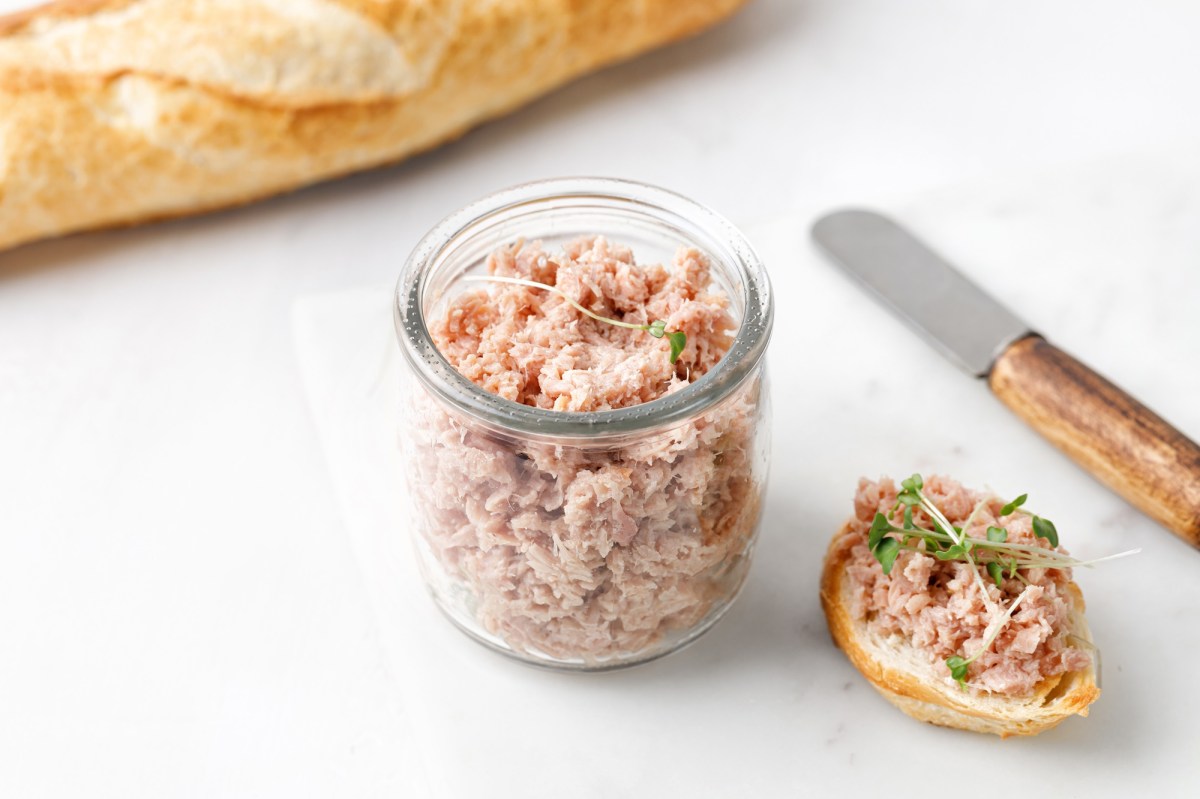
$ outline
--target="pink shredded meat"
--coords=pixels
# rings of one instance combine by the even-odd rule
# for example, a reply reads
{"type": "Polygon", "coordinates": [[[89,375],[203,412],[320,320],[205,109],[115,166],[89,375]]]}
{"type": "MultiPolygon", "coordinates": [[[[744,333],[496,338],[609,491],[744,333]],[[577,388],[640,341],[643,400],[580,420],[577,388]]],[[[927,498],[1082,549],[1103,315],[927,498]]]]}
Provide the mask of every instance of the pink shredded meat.
{"type": "MultiPolygon", "coordinates": [[[[490,632],[515,649],[593,662],[647,649],[674,631],[685,631],[704,620],[736,592],[744,577],[761,499],[753,462],[760,387],[755,378],[714,408],[670,430],[599,448],[518,440],[490,431],[418,390],[412,400],[408,467],[418,526],[434,568],[468,592],[462,606],[490,632]]],[[[687,345],[677,365],[670,362],[667,341],[590,319],[551,291],[509,284],[492,284],[454,296],[431,328],[436,345],[451,364],[477,385],[515,402],[558,411],[591,411],[639,405],[684,387],[712,368],[729,347],[734,326],[725,294],[711,288],[708,259],[693,249],[680,249],[671,267],[636,264],[630,249],[594,237],[575,240],[551,256],[537,243],[502,248],[488,257],[489,272],[553,284],[599,315],[639,324],[660,320],[687,334],[687,345]]]]}
{"type": "Polygon", "coordinates": [[[596,314],[635,325],[665,320],[667,330],[685,332],[688,344],[675,365],[664,354],[670,347],[665,339],[654,339],[647,332],[615,326],[588,318],[558,295],[544,289],[501,283],[456,296],[444,316],[433,324],[432,333],[439,350],[463,375],[487,390],[515,402],[558,411],[589,411],[619,408],[645,403],[691,383],[710,369],[728,349],[735,324],[728,311],[728,299],[722,292],[709,292],[710,268],[707,259],[696,249],[680,248],[670,270],[659,264],[637,265],[629,248],[612,244],[601,236],[573,240],[555,257],[545,252],[539,243],[519,243],[493,252],[486,263],[489,274],[531,280],[556,287],[596,314]]]}
{"type": "MultiPolygon", "coordinates": [[[[855,499],[855,515],[837,546],[839,552],[849,551],[847,571],[852,583],[852,613],[878,632],[905,636],[926,653],[944,675],[950,674],[943,661],[953,655],[972,656],[983,642],[991,619],[970,565],[961,561],[941,561],[920,552],[900,551],[890,575],[885,575],[868,547],[868,533],[875,514],[881,511],[900,526],[900,512],[891,512],[898,490],[890,478],[875,482],[861,479],[855,499]]],[[[1065,587],[1071,580],[1070,570],[1032,568],[1019,571],[1030,586],[1027,595],[991,647],[970,666],[967,679],[971,687],[988,692],[1017,696],[1030,694],[1042,679],[1087,667],[1092,660],[1088,652],[1069,644],[1069,620],[1073,599],[1065,587]]],[[[1031,517],[1021,509],[1001,518],[1002,499],[966,489],[956,481],[936,476],[928,479],[923,490],[953,525],[962,526],[979,506],[966,535],[985,540],[988,526],[1005,526],[1011,543],[1047,546],[1033,535],[1031,517]]],[[[985,573],[982,583],[993,602],[1007,608],[1027,586],[1018,579],[1006,576],[999,588],[985,573]]],[[[920,526],[930,527],[922,511],[916,510],[913,517],[920,526]]]]}

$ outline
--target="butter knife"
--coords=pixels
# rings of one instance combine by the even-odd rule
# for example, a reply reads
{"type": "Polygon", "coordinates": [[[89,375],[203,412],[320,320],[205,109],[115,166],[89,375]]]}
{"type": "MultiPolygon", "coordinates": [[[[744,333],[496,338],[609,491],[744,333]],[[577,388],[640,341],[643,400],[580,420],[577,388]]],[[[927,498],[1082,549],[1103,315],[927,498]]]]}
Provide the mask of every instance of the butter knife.
{"type": "Polygon", "coordinates": [[[873,211],[853,209],[833,212],[815,221],[811,231],[814,242],[824,253],[961,369],[976,377],[985,378],[992,392],[1023,420],[1100,481],[1194,547],[1200,548],[1200,446],[1124,391],[1076,359],[1054,346],[894,221],[873,211]]]}

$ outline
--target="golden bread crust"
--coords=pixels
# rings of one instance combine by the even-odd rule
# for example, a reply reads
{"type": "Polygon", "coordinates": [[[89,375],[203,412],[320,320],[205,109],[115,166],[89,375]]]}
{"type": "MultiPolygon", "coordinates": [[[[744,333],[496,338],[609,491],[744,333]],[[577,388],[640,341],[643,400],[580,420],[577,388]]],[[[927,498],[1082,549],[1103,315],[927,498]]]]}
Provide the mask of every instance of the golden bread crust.
{"type": "Polygon", "coordinates": [[[443,143],[580,75],[701,30],[734,12],[745,0],[441,0],[74,0],[0,18],[0,231],[0,249],[50,235],[187,214],[240,204],[329,178],[396,161],[443,143]]]}

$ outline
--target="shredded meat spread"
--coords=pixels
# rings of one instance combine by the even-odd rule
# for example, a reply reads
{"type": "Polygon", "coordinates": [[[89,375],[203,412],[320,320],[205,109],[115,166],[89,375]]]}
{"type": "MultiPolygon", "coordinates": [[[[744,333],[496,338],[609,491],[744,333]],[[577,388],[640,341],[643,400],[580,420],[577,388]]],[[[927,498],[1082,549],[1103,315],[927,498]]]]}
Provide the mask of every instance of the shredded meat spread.
{"type": "MultiPolygon", "coordinates": [[[[436,568],[468,591],[463,605],[486,629],[516,649],[591,662],[636,653],[703,621],[737,590],[745,576],[761,495],[754,464],[756,424],[761,412],[759,380],[753,378],[717,406],[677,427],[605,447],[540,443],[497,434],[448,409],[420,390],[413,399],[409,467],[420,532],[436,568]]],[[[687,346],[677,364],[670,363],[667,341],[591,319],[551,292],[512,284],[492,284],[454,296],[431,329],[437,346],[450,363],[474,383],[514,402],[560,411],[591,411],[639,405],[684,387],[712,368],[729,347],[734,326],[725,294],[712,288],[708,260],[694,249],[680,249],[671,267],[637,264],[629,249],[596,237],[576,240],[552,255],[536,243],[503,248],[488,258],[489,272],[554,285],[599,315],[639,324],[660,320],[687,334],[687,346]]]]}
{"type": "Polygon", "coordinates": [[[457,296],[444,316],[431,327],[438,349],[460,373],[487,390],[515,402],[558,411],[589,411],[621,408],[648,402],[698,379],[720,359],[730,345],[735,324],[727,310],[728,298],[721,292],[709,292],[710,267],[707,259],[695,249],[679,249],[671,270],[659,264],[637,265],[630,249],[597,237],[572,240],[559,255],[547,254],[538,243],[514,245],[492,253],[486,265],[490,274],[530,280],[556,287],[596,314],[636,325],[664,319],[668,330],[685,332],[688,342],[677,364],[665,356],[667,341],[651,338],[647,332],[611,325],[587,317],[558,295],[543,289],[509,284],[496,284],[457,296]]]}
{"type": "MultiPolygon", "coordinates": [[[[943,660],[953,655],[972,656],[982,644],[991,618],[969,565],[961,561],[940,561],[921,552],[901,551],[887,576],[868,548],[868,534],[875,513],[882,512],[900,526],[901,512],[892,513],[898,490],[890,478],[876,482],[861,479],[855,499],[855,516],[836,546],[849,554],[847,570],[852,588],[852,614],[880,633],[902,635],[928,654],[941,673],[949,676],[943,660]]],[[[999,588],[985,573],[983,583],[992,601],[1006,608],[1029,586],[1028,594],[992,646],[970,666],[967,678],[971,688],[1013,696],[1028,695],[1043,678],[1088,667],[1091,654],[1071,644],[1069,621],[1073,598],[1064,588],[1071,579],[1070,569],[1020,569],[1022,580],[1005,576],[999,588]]],[[[1010,543],[1048,546],[1033,535],[1031,517],[1021,509],[1001,518],[1002,499],[970,490],[952,480],[936,476],[927,480],[923,490],[953,525],[962,526],[979,506],[966,535],[985,540],[988,526],[1005,526],[1010,543]]],[[[913,516],[918,525],[930,527],[929,519],[918,509],[913,516]]]]}

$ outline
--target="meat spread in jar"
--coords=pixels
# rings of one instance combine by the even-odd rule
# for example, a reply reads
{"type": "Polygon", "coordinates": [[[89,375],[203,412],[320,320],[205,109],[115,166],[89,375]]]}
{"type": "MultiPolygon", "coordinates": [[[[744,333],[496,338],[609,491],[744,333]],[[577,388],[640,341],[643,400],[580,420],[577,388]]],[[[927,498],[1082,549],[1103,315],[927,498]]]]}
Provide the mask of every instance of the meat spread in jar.
{"type": "MultiPolygon", "coordinates": [[[[536,440],[482,425],[423,391],[413,393],[407,465],[426,572],[444,608],[463,626],[480,625],[495,644],[527,658],[599,666],[646,659],[711,622],[729,603],[744,580],[761,504],[765,438],[761,376],[757,372],[721,401],[680,423],[592,446],[588,441],[536,440]]],[[[516,242],[493,251],[486,261],[486,274],[523,282],[479,282],[451,297],[428,326],[435,346],[450,365],[475,385],[510,402],[565,414],[614,410],[652,403],[702,379],[728,352],[738,327],[727,294],[714,283],[709,258],[694,248],[680,247],[669,265],[637,262],[631,248],[591,235],[552,250],[537,242],[516,242]],[[686,345],[673,361],[668,341],[643,329],[657,321],[686,336],[686,345]]]]}

